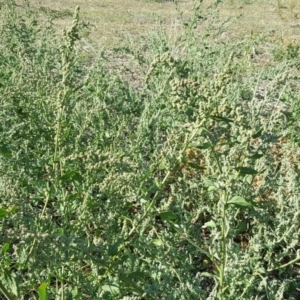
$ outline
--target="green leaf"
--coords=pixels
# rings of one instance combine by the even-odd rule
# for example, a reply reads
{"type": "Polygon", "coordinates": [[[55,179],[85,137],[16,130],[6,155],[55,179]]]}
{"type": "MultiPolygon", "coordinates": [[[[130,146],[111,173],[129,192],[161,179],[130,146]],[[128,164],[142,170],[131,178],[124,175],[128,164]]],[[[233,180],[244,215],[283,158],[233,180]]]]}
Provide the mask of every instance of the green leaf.
{"type": "Polygon", "coordinates": [[[230,199],[227,203],[227,204],[231,204],[240,206],[245,207],[252,207],[252,204],[248,202],[242,197],[238,196],[234,196],[234,197],[230,199]]]}
{"type": "Polygon", "coordinates": [[[83,177],[77,172],[76,172],[73,177],[73,180],[78,181],[76,182],[82,183],[83,179],[83,177]]]}
{"type": "Polygon", "coordinates": [[[204,143],[200,145],[192,145],[189,147],[196,147],[198,149],[202,150],[206,149],[210,149],[211,148],[211,144],[209,143],[204,143]]]}
{"type": "Polygon", "coordinates": [[[115,285],[110,285],[106,284],[108,285],[103,285],[102,288],[103,291],[111,292],[110,293],[115,296],[119,294],[120,291],[119,286],[115,285]]]}
{"type": "Polygon", "coordinates": [[[160,162],[158,166],[158,171],[162,171],[167,170],[168,167],[167,166],[164,162],[160,162]]]}
{"type": "Polygon", "coordinates": [[[72,201],[76,199],[77,197],[78,199],[79,193],[75,193],[75,194],[68,195],[67,197],[67,201],[72,201]]]}
{"type": "Polygon", "coordinates": [[[0,219],[1,219],[7,216],[10,212],[4,209],[0,208],[0,219]]]}
{"type": "Polygon", "coordinates": [[[187,165],[194,169],[203,170],[206,168],[202,167],[196,163],[190,162],[188,162],[187,165]]]}
{"type": "Polygon", "coordinates": [[[145,272],[137,271],[133,271],[135,272],[132,272],[128,274],[127,275],[128,278],[131,279],[142,279],[149,276],[150,275],[145,272]]]}
{"type": "Polygon", "coordinates": [[[9,243],[5,243],[2,247],[2,252],[5,253],[9,250],[10,246],[10,244],[9,243]]]}
{"type": "Polygon", "coordinates": [[[219,116],[212,116],[212,120],[213,119],[216,121],[228,123],[230,123],[234,121],[230,119],[225,117],[219,116]]]}
{"type": "Polygon", "coordinates": [[[160,215],[159,215],[162,221],[163,219],[163,221],[176,220],[177,218],[177,216],[173,213],[171,211],[168,211],[160,213],[160,215]]]}
{"type": "Polygon", "coordinates": [[[48,283],[45,282],[41,284],[38,288],[39,300],[47,300],[47,292],[46,290],[48,286],[48,283]]]}
{"type": "Polygon", "coordinates": [[[202,178],[203,184],[207,187],[213,187],[215,189],[217,188],[214,182],[208,178],[203,176],[202,178]]]}
{"type": "Polygon", "coordinates": [[[247,167],[239,167],[235,168],[241,175],[252,174],[256,174],[258,173],[255,169],[247,167]]]}
{"type": "Polygon", "coordinates": [[[238,224],[237,229],[236,227],[238,233],[245,232],[247,228],[247,223],[244,221],[242,221],[238,224]]]}
{"type": "Polygon", "coordinates": [[[216,223],[212,220],[209,220],[211,221],[206,222],[203,227],[205,228],[208,227],[215,228],[216,227],[216,223]]]}
{"type": "Polygon", "coordinates": [[[2,208],[0,208],[0,219],[4,218],[8,215],[13,213],[18,209],[16,208],[18,207],[14,206],[8,211],[2,208]]]}
{"type": "Polygon", "coordinates": [[[201,272],[201,275],[207,277],[215,278],[218,279],[218,277],[217,276],[207,272],[201,272]]]}
{"type": "Polygon", "coordinates": [[[83,181],[83,177],[75,170],[71,171],[67,173],[60,177],[60,180],[64,182],[70,179],[72,180],[72,179],[76,181],[81,182],[83,181]]]}
{"type": "Polygon", "coordinates": [[[209,192],[218,190],[217,189],[217,187],[213,186],[209,186],[207,190],[209,192]]]}
{"type": "Polygon", "coordinates": [[[189,107],[188,107],[185,113],[186,115],[190,117],[193,116],[194,111],[193,108],[189,107]]]}
{"type": "Polygon", "coordinates": [[[162,246],[163,244],[163,242],[159,239],[154,239],[153,238],[152,243],[157,246],[162,246]]]}
{"type": "Polygon", "coordinates": [[[260,128],[257,132],[252,135],[252,139],[253,137],[254,139],[260,137],[262,133],[263,129],[264,128],[260,128]]]}
{"type": "Polygon", "coordinates": [[[264,156],[264,154],[256,152],[256,153],[250,156],[247,157],[254,159],[259,159],[264,156]]]}
{"type": "Polygon", "coordinates": [[[119,240],[113,244],[109,246],[108,254],[110,257],[115,256],[118,254],[118,251],[121,244],[121,240],[119,240]]]}
{"type": "Polygon", "coordinates": [[[0,145],[0,154],[6,157],[11,157],[12,155],[12,153],[10,149],[7,149],[9,148],[5,145],[0,145]]]}

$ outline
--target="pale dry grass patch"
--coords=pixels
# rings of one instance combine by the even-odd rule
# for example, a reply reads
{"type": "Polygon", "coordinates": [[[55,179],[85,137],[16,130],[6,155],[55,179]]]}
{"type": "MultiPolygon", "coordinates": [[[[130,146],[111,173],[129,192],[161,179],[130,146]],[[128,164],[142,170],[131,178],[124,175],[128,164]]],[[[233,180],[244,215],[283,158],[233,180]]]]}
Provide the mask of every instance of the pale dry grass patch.
{"type": "MultiPolygon", "coordinates": [[[[90,38],[95,44],[116,47],[128,39],[128,36],[137,37],[152,29],[156,29],[163,25],[166,30],[174,33],[174,24],[178,18],[178,13],[174,4],[170,2],[158,2],[134,0],[101,0],[97,1],[69,0],[60,1],[56,0],[50,2],[46,0],[31,0],[30,4],[36,7],[41,7],[48,8],[52,10],[66,10],[73,11],[74,7],[79,5],[81,9],[81,19],[86,23],[90,23],[90,38]]],[[[281,1],[283,4],[279,6],[278,1],[252,1],[248,3],[247,1],[233,1],[227,0],[219,5],[220,14],[221,18],[220,22],[224,21],[229,18],[236,19],[230,26],[226,36],[227,39],[244,35],[254,35],[266,32],[272,32],[277,37],[290,37],[293,39],[300,37],[300,27],[298,23],[299,16],[298,15],[300,4],[293,0],[281,1]]],[[[192,12],[193,0],[182,0],[178,2],[180,10],[186,16],[192,12]]],[[[66,28],[71,19],[71,15],[54,20],[56,25],[59,29],[66,28]]],[[[202,10],[215,2],[211,0],[203,0],[202,10]]],[[[15,1],[21,5],[22,1],[15,1]]]]}

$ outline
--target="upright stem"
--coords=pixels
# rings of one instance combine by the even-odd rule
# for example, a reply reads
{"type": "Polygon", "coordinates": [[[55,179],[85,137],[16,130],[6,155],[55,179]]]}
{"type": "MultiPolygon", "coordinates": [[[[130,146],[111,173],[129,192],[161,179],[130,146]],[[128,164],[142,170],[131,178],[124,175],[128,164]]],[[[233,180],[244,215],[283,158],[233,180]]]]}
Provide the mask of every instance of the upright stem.
{"type": "Polygon", "coordinates": [[[222,300],[223,298],[224,283],[225,267],[227,263],[227,242],[226,237],[227,239],[226,220],[226,208],[228,197],[227,192],[225,192],[224,202],[222,207],[221,218],[221,261],[219,278],[220,282],[219,283],[220,285],[219,289],[220,295],[220,299],[222,300]]]}

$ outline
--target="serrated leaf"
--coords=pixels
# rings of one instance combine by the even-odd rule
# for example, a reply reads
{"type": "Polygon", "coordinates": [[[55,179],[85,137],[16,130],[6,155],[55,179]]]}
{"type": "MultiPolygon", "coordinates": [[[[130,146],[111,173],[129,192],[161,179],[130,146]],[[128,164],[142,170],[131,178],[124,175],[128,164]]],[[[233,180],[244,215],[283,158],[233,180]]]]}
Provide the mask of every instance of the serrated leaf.
{"type": "Polygon", "coordinates": [[[256,174],[258,173],[255,169],[247,167],[236,167],[238,168],[234,168],[242,175],[252,174],[256,174]]]}
{"type": "Polygon", "coordinates": [[[45,282],[41,284],[38,288],[39,300],[47,300],[47,291],[48,283],[45,282]]]}
{"type": "Polygon", "coordinates": [[[252,204],[248,202],[242,197],[238,196],[234,196],[234,197],[230,199],[227,203],[227,204],[231,204],[240,206],[245,207],[252,207],[252,204]]]}
{"type": "Polygon", "coordinates": [[[163,244],[163,242],[159,239],[154,239],[153,238],[152,243],[157,246],[162,246],[163,244]]]}
{"type": "Polygon", "coordinates": [[[163,221],[176,220],[177,218],[177,216],[173,213],[171,211],[168,211],[160,213],[160,215],[159,215],[162,221],[163,219],[163,221]]]}

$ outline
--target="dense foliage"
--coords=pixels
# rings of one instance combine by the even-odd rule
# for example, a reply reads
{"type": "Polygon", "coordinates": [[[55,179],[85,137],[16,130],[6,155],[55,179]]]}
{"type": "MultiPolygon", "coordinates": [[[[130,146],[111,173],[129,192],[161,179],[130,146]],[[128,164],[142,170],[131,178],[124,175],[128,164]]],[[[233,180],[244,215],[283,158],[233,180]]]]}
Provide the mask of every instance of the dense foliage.
{"type": "Polygon", "coordinates": [[[78,7],[75,12],[72,27],[61,36],[54,30],[52,16],[24,2],[21,9],[11,0],[6,0],[0,12],[0,140],[1,292],[8,299],[274,299],[299,299],[300,276],[299,272],[300,250],[299,236],[300,218],[299,77],[299,48],[292,43],[286,48],[271,44],[261,47],[268,40],[268,36],[247,37],[230,41],[224,37],[225,25],[219,18],[215,6],[203,11],[200,1],[196,1],[191,15],[179,14],[180,24],[176,37],[168,35],[163,28],[154,30],[127,47],[112,50],[102,49],[96,54],[87,55],[80,41],[81,27],[78,7]]]}

